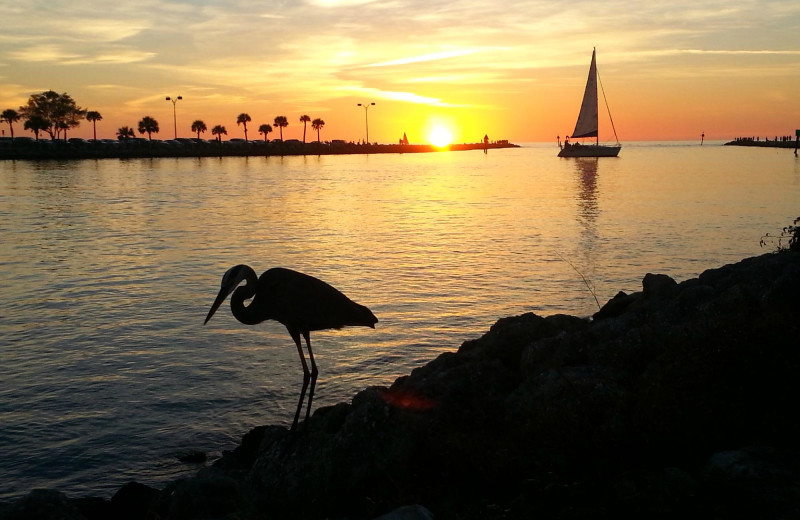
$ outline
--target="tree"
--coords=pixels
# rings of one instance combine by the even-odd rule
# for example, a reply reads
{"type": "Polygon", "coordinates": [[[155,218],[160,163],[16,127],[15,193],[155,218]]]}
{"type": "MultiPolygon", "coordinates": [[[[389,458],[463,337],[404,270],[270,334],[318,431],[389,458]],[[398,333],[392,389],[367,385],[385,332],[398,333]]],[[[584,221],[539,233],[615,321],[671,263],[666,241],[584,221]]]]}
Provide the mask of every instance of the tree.
{"type": "Polygon", "coordinates": [[[320,141],[320,131],[322,127],[324,127],[325,123],[321,118],[317,118],[312,121],[312,129],[316,130],[318,135],[318,144],[320,141]]]}
{"type": "Polygon", "coordinates": [[[284,116],[276,116],[274,119],[274,125],[280,129],[280,140],[283,141],[282,130],[283,128],[288,126],[289,124],[287,118],[284,116]]]}
{"type": "Polygon", "coordinates": [[[242,124],[244,128],[245,140],[246,142],[247,140],[247,123],[251,121],[251,117],[247,114],[246,113],[242,113],[237,116],[237,125],[242,124]]]}
{"type": "Polygon", "coordinates": [[[213,127],[211,131],[212,135],[216,135],[219,142],[221,142],[221,136],[223,135],[227,135],[227,132],[225,127],[221,125],[217,125],[213,127]]]}
{"type": "Polygon", "coordinates": [[[192,123],[191,127],[191,131],[197,133],[197,137],[199,141],[200,138],[200,133],[203,132],[207,131],[207,127],[205,123],[201,120],[197,120],[192,123]]]}
{"type": "Polygon", "coordinates": [[[259,133],[260,133],[264,135],[265,142],[269,141],[267,140],[267,134],[272,132],[273,130],[272,126],[268,124],[261,124],[258,129],[259,133]]]}
{"type": "Polygon", "coordinates": [[[34,133],[37,143],[39,139],[39,133],[45,130],[50,127],[50,122],[43,118],[39,116],[32,116],[25,121],[24,125],[24,129],[30,130],[34,133]]]}
{"type": "Polygon", "coordinates": [[[138,130],[140,134],[148,133],[148,139],[152,141],[152,133],[159,133],[159,126],[157,121],[153,118],[149,116],[145,116],[138,124],[138,130]]]}
{"type": "Polygon", "coordinates": [[[57,139],[62,131],[79,126],[81,120],[86,114],[86,110],[77,106],[74,100],[67,93],[59,94],[51,90],[37,94],[32,94],[28,100],[27,105],[20,108],[20,114],[27,119],[38,117],[47,122],[47,127],[43,129],[50,135],[53,140],[57,139]]]}
{"type": "Polygon", "coordinates": [[[10,131],[11,138],[13,141],[14,137],[13,123],[18,122],[22,117],[16,110],[12,109],[5,109],[0,115],[0,122],[4,122],[8,123],[10,131]]]}
{"type": "Polygon", "coordinates": [[[95,111],[88,111],[86,114],[86,119],[93,123],[93,129],[94,141],[97,141],[96,132],[96,121],[102,120],[102,116],[99,112],[95,111]]]}
{"type": "Polygon", "coordinates": [[[307,115],[302,115],[300,118],[300,122],[302,122],[304,126],[303,135],[303,142],[305,145],[306,139],[306,124],[311,121],[311,118],[307,115]]]}
{"type": "Polygon", "coordinates": [[[135,138],[135,134],[133,129],[127,126],[123,126],[117,130],[117,140],[126,140],[130,138],[135,138]]]}

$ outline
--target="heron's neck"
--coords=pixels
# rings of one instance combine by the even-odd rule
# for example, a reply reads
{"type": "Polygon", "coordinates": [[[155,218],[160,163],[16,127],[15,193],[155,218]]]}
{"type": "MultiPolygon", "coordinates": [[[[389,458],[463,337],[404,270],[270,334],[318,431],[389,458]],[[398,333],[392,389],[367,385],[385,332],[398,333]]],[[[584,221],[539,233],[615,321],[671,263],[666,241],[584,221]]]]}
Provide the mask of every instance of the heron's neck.
{"type": "Polygon", "coordinates": [[[250,305],[245,306],[244,302],[256,295],[258,280],[254,271],[251,268],[246,274],[246,284],[238,287],[233,293],[231,297],[231,311],[235,318],[243,324],[252,325],[259,323],[264,320],[264,316],[258,316],[255,310],[255,306],[252,301],[250,305]]]}

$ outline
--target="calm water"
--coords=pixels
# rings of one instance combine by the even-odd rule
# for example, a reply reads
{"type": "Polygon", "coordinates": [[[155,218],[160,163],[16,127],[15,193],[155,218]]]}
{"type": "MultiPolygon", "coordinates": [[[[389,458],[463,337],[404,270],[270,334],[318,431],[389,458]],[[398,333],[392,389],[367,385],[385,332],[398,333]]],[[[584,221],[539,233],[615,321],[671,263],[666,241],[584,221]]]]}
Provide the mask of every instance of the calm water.
{"type": "Polygon", "coordinates": [[[371,309],[381,319],[376,329],[356,328],[313,334],[321,374],[314,402],[320,406],[346,401],[367,385],[388,385],[397,377],[487,330],[498,318],[525,312],[590,315],[598,306],[576,270],[587,278],[602,303],[621,290],[636,291],[647,272],[666,273],[681,281],[708,269],[767,251],[758,246],[762,233],[777,232],[800,214],[800,162],[787,150],[644,143],[625,146],[619,159],[583,160],[558,159],[551,144],[511,150],[436,154],[262,158],[115,160],[71,162],[0,162],[0,492],[0,500],[16,497],[35,487],[55,487],[73,496],[91,494],[108,497],[129,479],[158,486],[197,468],[178,463],[173,454],[188,447],[214,453],[232,447],[254,425],[291,422],[302,377],[297,353],[285,329],[274,321],[247,328],[233,319],[226,304],[205,327],[203,321],[227,267],[246,262],[258,272],[279,265],[304,271],[326,280],[371,309]]]}

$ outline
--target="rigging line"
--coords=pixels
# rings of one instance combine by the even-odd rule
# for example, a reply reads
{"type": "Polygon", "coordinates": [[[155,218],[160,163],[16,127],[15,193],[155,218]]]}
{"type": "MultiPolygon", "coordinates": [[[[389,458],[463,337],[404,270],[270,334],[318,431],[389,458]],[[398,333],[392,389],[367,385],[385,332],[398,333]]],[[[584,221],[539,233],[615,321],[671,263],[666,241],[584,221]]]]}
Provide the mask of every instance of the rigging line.
{"type": "Polygon", "coordinates": [[[599,71],[596,71],[598,81],[600,84],[601,90],[607,110],[611,124],[615,137],[617,144],[619,144],[619,140],[614,126],[613,119],[611,115],[610,110],[602,83],[599,73],[599,71]]]}

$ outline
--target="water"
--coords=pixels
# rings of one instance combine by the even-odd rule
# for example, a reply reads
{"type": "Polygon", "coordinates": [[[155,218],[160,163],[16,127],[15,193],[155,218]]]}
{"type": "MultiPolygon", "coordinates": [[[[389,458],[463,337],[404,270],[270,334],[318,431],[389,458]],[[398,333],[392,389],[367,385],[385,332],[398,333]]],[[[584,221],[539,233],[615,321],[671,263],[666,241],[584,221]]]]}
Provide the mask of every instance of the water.
{"type": "Polygon", "coordinates": [[[260,272],[278,264],[320,276],[372,310],[380,320],[376,329],[354,328],[311,335],[321,372],[315,398],[317,407],[348,400],[363,387],[385,384],[485,331],[500,317],[524,313],[589,315],[598,309],[592,291],[602,304],[620,290],[639,291],[645,272],[664,273],[682,281],[708,269],[768,251],[758,246],[762,233],[776,233],[800,214],[800,164],[790,151],[674,143],[635,143],[624,147],[620,159],[582,160],[558,159],[551,144],[508,150],[429,154],[263,158],[112,160],[69,162],[0,162],[0,500],[13,499],[36,487],[54,487],[74,496],[108,496],[130,479],[158,487],[198,467],[178,463],[173,454],[186,448],[216,453],[233,448],[242,435],[257,424],[290,424],[301,384],[301,368],[291,338],[275,321],[248,328],[233,320],[226,303],[206,326],[202,323],[228,267],[245,262],[260,272]]]}

